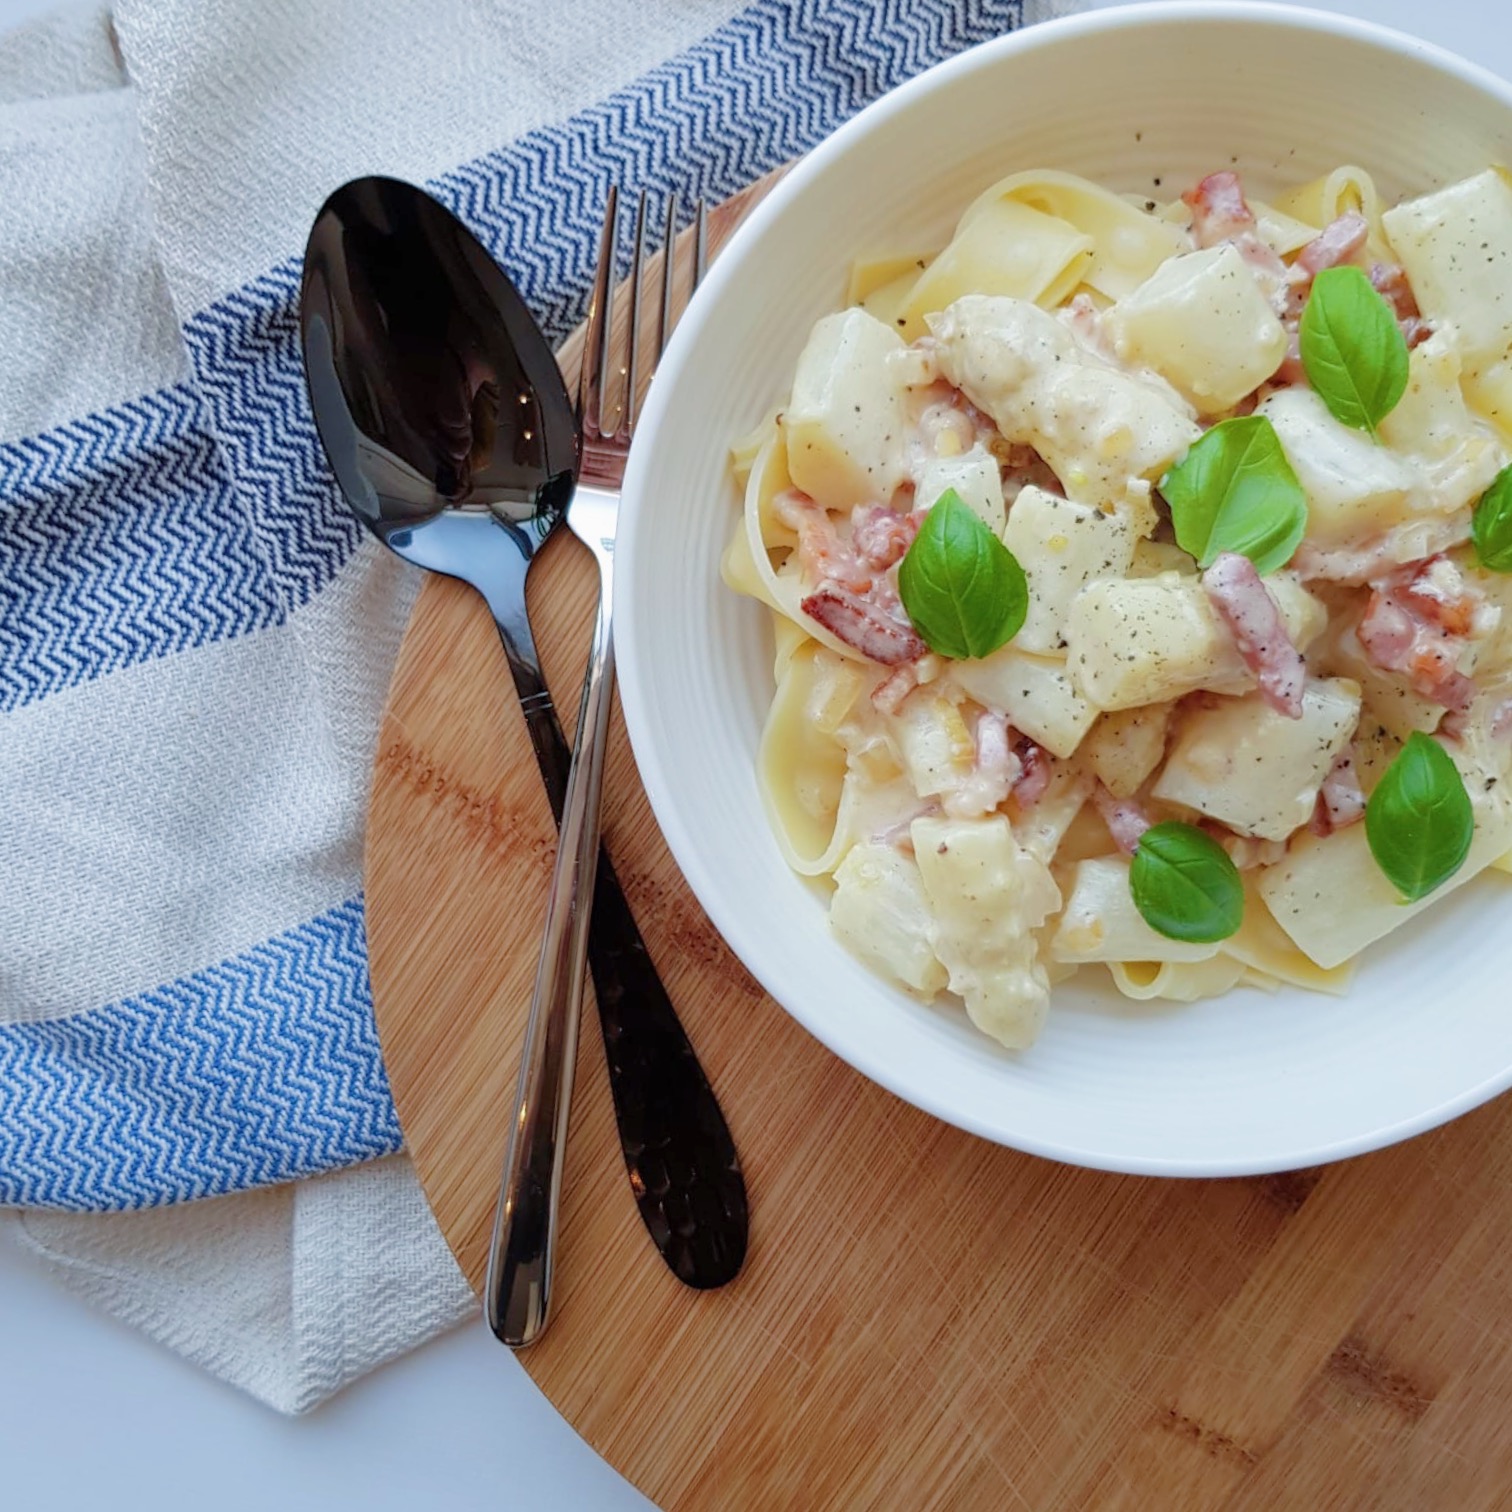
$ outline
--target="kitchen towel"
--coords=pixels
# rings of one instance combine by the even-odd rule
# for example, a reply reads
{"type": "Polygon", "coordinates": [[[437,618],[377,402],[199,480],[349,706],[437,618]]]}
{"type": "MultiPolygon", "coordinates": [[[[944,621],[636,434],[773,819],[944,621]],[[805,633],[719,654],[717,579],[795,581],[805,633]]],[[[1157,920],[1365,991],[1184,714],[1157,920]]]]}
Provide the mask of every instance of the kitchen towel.
{"type": "Polygon", "coordinates": [[[402,1145],[373,1026],[363,940],[360,857],[371,742],[416,580],[356,527],[334,493],[309,416],[295,337],[299,252],[313,214],[332,187],[374,171],[424,182],[472,225],[514,278],[555,340],[583,308],[604,198],[611,183],[718,199],[808,148],[872,98],[941,57],[1068,6],[1052,0],[588,0],[553,6],[498,0],[120,0],[64,13],[0,42],[0,671],[0,1155],[0,1205],[24,1210],[22,1232],[78,1289],[279,1408],[299,1410],[468,1311],[472,1302],[415,1189],[402,1145]]]}

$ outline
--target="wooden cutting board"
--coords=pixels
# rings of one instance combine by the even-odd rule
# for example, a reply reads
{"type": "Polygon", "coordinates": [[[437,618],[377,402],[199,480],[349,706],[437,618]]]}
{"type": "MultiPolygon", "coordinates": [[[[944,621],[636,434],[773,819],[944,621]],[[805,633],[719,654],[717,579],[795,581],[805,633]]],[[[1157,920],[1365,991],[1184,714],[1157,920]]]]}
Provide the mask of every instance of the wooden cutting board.
{"type": "MultiPolygon", "coordinates": [[[[523,1361],[537,1383],[585,1440],[659,1505],[669,1509],[1209,1509],[1426,1510],[1512,1507],[1512,1098],[1402,1146],[1324,1169],[1258,1179],[1183,1182],[1090,1173],[996,1147],[940,1123],[875,1087],[828,1053],[757,988],[704,917],[664,847],[617,721],[605,785],[607,840],[634,911],[729,1117],[749,1182],[754,1227],[746,1272],[722,1293],[692,1294],[670,1277],[644,1234],[621,1165],[595,1017],[585,1016],[572,1121],[554,1323],[523,1361]]],[[[473,1285],[480,1288],[555,837],[500,646],[482,605],[463,587],[435,578],[424,585],[403,645],[378,743],[367,846],[367,923],[378,1028],[408,1145],[442,1230],[473,1285]]],[[[531,575],[532,609],[548,676],[570,730],[596,587],[587,554],[561,532],[531,575]]],[[[745,206],[735,201],[715,214],[715,243],[745,206]]]]}

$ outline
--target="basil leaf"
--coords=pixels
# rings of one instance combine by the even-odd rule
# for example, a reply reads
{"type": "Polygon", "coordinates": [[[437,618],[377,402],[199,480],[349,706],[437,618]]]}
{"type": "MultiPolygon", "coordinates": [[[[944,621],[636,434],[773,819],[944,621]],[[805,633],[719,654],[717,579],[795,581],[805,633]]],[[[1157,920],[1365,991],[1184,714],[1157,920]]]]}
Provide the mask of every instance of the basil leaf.
{"type": "Polygon", "coordinates": [[[1472,521],[1472,538],[1476,555],[1482,567],[1500,573],[1512,573],[1512,465],[1499,473],[1476,505],[1472,521]]]}
{"type": "Polygon", "coordinates": [[[1473,809],[1460,773],[1442,746],[1421,732],[1414,732],[1378,783],[1367,803],[1365,819],[1367,841],[1380,870],[1408,902],[1419,901],[1444,883],[1463,865],[1474,835],[1473,809]]]}
{"type": "Polygon", "coordinates": [[[1150,926],[1167,937],[1190,943],[1210,943],[1233,936],[1243,921],[1244,889],[1234,862],[1215,840],[1196,827],[1175,821],[1152,825],[1140,838],[1130,867],[1130,892],[1137,909],[1150,926]]]}
{"type": "Polygon", "coordinates": [[[1375,434],[1378,423],[1396,406],[1405,391],[1409,373],[1408,349],[1395,315],[1363,271],[1350,265],[1325,269],[1316,275],[1300,323],[1300,352],[1307,379],[1334,417],[1343,424],[1375,434]]]}
{"type": "Polygon", "coordinates": [[[902,603],[916,630],[932,651],[956,659],[981,658],[1000,647],[1021,629],[1028,608],[1028,587],[1025,572],[1009,550],[952,488],[932,506],[900,565],[898,583],[902,603]]]}
{"type": "Polygon", "coordinates": [[[1307,528],[1307,499],[1270,421],[1262,415],[1226,419],[1205,432],[1161,481],[1159,487],[1169,506],[1178,544],[1206,568],[1223,551],[1248,556],[1262,575],[1278,569],[1291,557],[1307,528]]]}

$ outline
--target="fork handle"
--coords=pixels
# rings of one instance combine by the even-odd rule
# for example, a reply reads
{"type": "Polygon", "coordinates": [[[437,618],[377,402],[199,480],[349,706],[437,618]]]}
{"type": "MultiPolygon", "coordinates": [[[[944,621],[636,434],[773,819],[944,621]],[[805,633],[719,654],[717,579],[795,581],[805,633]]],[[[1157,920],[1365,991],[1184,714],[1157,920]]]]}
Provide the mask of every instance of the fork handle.
{"type": "MultiPolygon", "coordinates": [[[[588,941],[588,969],[593,981],[619,1141],[637,1208],[655,1248],[677,1279],[695,1289],[715,1288],[730,1282],[743,1266],[748,1240],[748,1204],[738,1155],[719,1102],[643,939],[605,847],[600,844],[588,941]]],[[[496,621],[556,824],[562,821],[571,756],[539,664],[527,619],[496,614],[496,621]]]]}
{"type": "Polygon", "coordinates": [[[523,1055],[516,1104],[497,1208],[486,1288],[488,1324],[498,1338],[513,1348],[531,1344],[545,1326],[549,1312],[557,1222],[601,822],[601,789],[613,686],[612,575],[603,571],[599,606],[579,709],[579,717],[523,1055]]]}

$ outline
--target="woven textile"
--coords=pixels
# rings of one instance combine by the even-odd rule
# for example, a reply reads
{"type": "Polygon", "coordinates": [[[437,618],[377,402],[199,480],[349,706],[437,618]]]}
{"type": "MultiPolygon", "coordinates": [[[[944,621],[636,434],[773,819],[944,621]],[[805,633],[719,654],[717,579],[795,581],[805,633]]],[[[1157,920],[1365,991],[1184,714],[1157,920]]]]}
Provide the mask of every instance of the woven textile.
{"type": "MultiPolygon", "coordinates": [[[[394,1154],[402,1145],[371,1017],[360,890],[361,840],[372,738],[416,580],[363,536],[339,501],[317,445],[296,347],[298,247],[323,195],[348,176],[377,170],[424,182],[467,221],[506,267],[555,339],[582,311],[605,197],[611,183],[717,200],[810,147],[875,96],[934,62],[1057,8],[1048,0],[590,0],[547,8],[502,1],[119,0],[111,12],[82,9],[0,45],[0,596],[0,1045],[0,1206],[117,1215],[295,1181],[394,1154]]],[[[41,1240],[62,1253],[66,1225],[41,1240]]]]}

